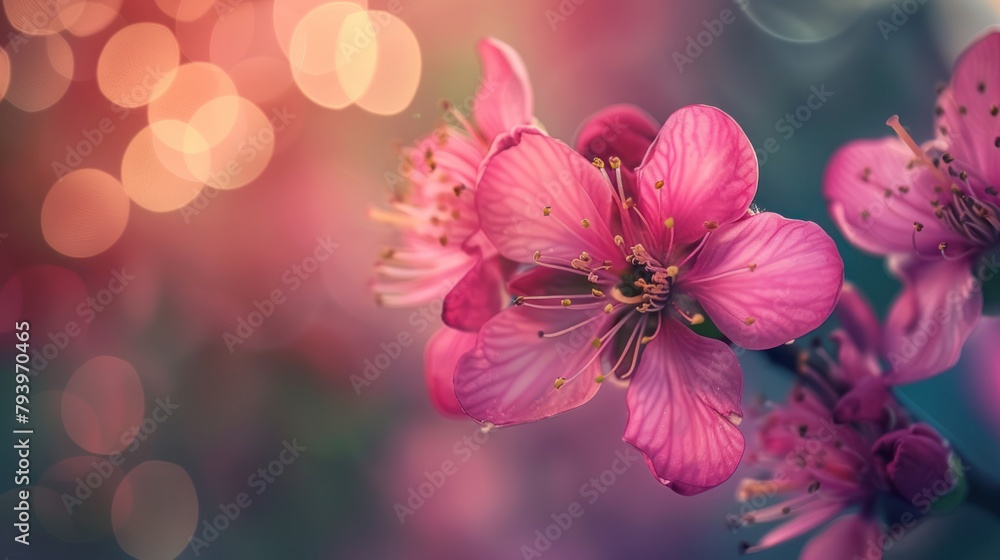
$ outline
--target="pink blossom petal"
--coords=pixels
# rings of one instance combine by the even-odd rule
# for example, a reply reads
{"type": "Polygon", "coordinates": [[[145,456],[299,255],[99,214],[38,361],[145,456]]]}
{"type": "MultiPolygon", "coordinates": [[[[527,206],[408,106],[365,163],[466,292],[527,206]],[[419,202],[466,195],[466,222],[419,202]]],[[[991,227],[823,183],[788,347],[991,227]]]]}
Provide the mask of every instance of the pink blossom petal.
{"type": "Polygon", "coordinates": [[[842,424],[850,422],[880,422],[887,413],[886,405],[892,399],[883,377],[863,376],[856,380],[851,389],[839,399],[834,410],[834,417],[835,421],[842,424]]]}
{"type": "Polygon", "coordinates": [[[477,95],[473,111],[476,123],[488,144],[497,136],[510,130],[515,126],[530,124],[533,118],[533,94],[525,65],[517,52],[510,46],[503,42],[493,38],[480,40],[477,46],[483,69],[483,80],[477,95]]]}
{"type": "Polygon", "coordinates": [[[503,135],[494,144],[480,172],[476,199],[482,229],[505,257],[518,262],[531,263],[535,252],[568,263],[585,251],[600,261],[610,260],[624,267],[621,250],[613,243],[614,234],[609,225],[618,205],[612,200],[612,188],[593,165],[566,145],[531,127],[518,127],[509,135],[503,135]]]}
{"type": "Polygon", "coordinates": [[[859,515],[845,515],[836,520],[824,531],[809,541],[804,548],[800,556],[800,560],[840,560],[858,558],[869,560],[880,560],[882,556],[882,548],[878,540],[882,535],[878,524],[859,515]]]}
{"type": "Polygon", "coordinates": [[[666,320],[659,335],[647,345],[628,388],[627,399],[629,414],[624,439],[644,454],[653,473],[665,484],[681,494],[688,495],[699,493],[721,484],[733,474],[742,456],[745,444],[743,436],[736,426],[741,420],[742,373],[735,355],[727,345],[719,341],[702,337],[673,320],[666,320]]]}
{"type": "Polygon", "coordinates": [[[432,403],[439,412],[447,416],[466,417],[455,394],[454,377],[456,366],[460,358],[474,347],[477,337],[476,333],[469,333],[443,326],[431,336],[426,345],[424,359],[424,370],[427,386],[432,403]]]}
{"type": "Polygon", "coordinates": [[[453,328],[474,333],[487,321],[502,309],[504,296],[503,280],[498,260],[477,258],[476,262],[451,291],[446,296],[443,303],[442,318],[445,324],[453,328]]]}
{"type": "Polygon", "coordinates": [[[914,242],[922,254],[931,255],[938,253],[937,245],[944,240],[958,253],[968,244],[935,215],[931,200],[938,198],[933,189],[936,179],[921,165],[910,166],[914,155],[903,142],[893,137],[876,140],[864,140],[852,142],[837,151],[828,164],[823,181],[823,189],[832,216],[848,240],[863,249],[877,254],[914,253],[914,242]],[[915,222],[921,223],[921,231],[915,232],[915,222]]]}
{"type": "Polygon", "coordinates": [[[836,311],[837,316],[843,328],[857,347],[864,352],[873,352],[879,347],[880,329],[880,323],[869,301],[865,296],[853,283],[845,282],[836,311]]]}
{"type": "Polygon", "coordinates": [[[997,63],[1000,58],[1000,31],[990,30],[969,46],[956,62],[950,86],[941,96],[938,105],[944,112],[941,120],[947,134],[941,134],[943,140],[950,141],[952,154],[958,159],[956,171],[965,170],[969,166],[980,174],[982,181],[974,184],[978,189],[977,195],[983,196],[985,187],[994,186],[1000,182],[1000,159],[997,158],[995,140],[1000,134],[1000,119],[994,111],[1000,106],[1000,67],[997,63]]]}
{"type": "Polygon", "coordinates": [[[576,150],[589,160],[599,158],[607,162],[612,157],[620,158],[624,185],[627,196],[634,196],[635,170],[640,164],[659,131],[659,123],[643,110],[630,104],[608,106],[591,116],[580,126],[575,143],[576,150]]]}
{"type": "Polygon", "coordinates": [[[842,502],[832,501],[815,502],[789,520],[765,534],[757,544],[747,549],[746,553],[753,553],[767,549],[795,538],[817,527],[831,519],[847,505],[842,502]]]}
{"type": "Polygon", "coordinates": [[[592,359],[598,351],[591,344],[594,337],[605,332],[612,318],[601,310],[543,309],[518,306],[505,309],[482,327],[475,348],[460,359],[455,378],[456,394],[466,413],[479,421],[487,421],[497,425],[517,424],[542,419],[582,405],[595,395],[599,386],[594,380],[601,372],[600,359],[592,359]],[[538,332],[555,333],[589,320],[594,320],[562,336],[540,337],[538,332]],[[566,383],[556,390],[555,383],[557,377],[567,378],[566,383]]]}
{"type": "Polygon", "coordinates": [[[915,259],[909,260],[892,259],[889,265],[904,282],[903,292],[894,303],[887,319],[883,341],[883,353],[891,365],[893,371],[887,375],[887,382],[893,385],[914,382],[937,374],[953,366],[959,358],[963,346],[981,317],[983,302],[982,290],[971,274],[971,265],[967,260],[949,261],[941,259],[932,263],[915,259]]]}
{"type": "Polygon", "coordinates": [[[745,214],[756,192],[758,176],[757,160],[752,146],[740,126],[728,115],[717,108],[701,105],[692,105],[681,109],[672,114],[663,126],[638,169],[637,206],[651,224],[653,238],[663,240],[668,231],[663,225],[666,218],[673,218],[675,241],[684,244],[700,238],[706,233],[705,222],[726,224],[741,218],[745,214]],[[659,181],[663,181],[662,189],[654,187],[659,181]]]}
{"type": "Polygon", "coordinates": [[[786,219],[777,214],[764,212],[721,228],[711,234],[693,267],[678,276],[678,289],[696,298],[722,332],[738,345],[755,350],[775,347],[810,332],[826,320],[836,305],[843,281],[843,263],[831,238],[815,223],[786,219]]]}

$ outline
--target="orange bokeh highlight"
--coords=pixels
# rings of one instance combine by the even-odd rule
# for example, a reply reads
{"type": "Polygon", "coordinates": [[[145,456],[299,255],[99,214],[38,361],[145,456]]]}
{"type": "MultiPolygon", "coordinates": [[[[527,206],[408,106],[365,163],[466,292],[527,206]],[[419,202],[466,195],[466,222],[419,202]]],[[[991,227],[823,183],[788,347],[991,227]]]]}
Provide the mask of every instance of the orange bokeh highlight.
{"type": "Polygon", "coordinates": [[[37,38],[19,44],[16,52],[8,53],[10,61],[10,83],[6,97],[10,102],[20,109],[29,112],[41,111],[53,105],[62,98],[69,86],[73,75],[74,65],[73,53],[66,41],[59,35],[51,35],[37,38]]]}
{"type": "MultiPolygon", "coordinates": [[[[286,56],[290,56],[293,33],[300,22],[308,13],[317,8],[330,3],[328,0],[273,0],[273,20],[274,32],[280,47],[286,56]]],[[[347,3],[352,4],[362,9],[366,9],[368,4],[367,0],[347,0],[335,3],[347,3]]]]}
{"type": "Polygon", "coordinates": [[[278,57],[260,56],[246,59],[233,66],[228,72],[241,96],[259,104],[271,102],[283,95],[293,83],[290,69],[287,61],[278,57]]]}
{"type": "Polygon", "coordinates": [[[310,11],[299,23],[295,29],[291,43],[289,59],[294,81],[304,95],[317,104],[327,108],[338,109],[351,105],[374,75],[378,58],[377,43],[372,39],[360,39],[356,41],[354,33],[362,31],[368,23],[366,11],[353,4],[342,2],[333,2],[310,11]],[[345,88],[342,76],[348,77],[347,82],[353,85],[350,91],[345,88]]]}
{"type": "MultiPolygon", "coordinates": [[[[217,0],[155,0],[157,5],[162,12],[174,19],[181,21],[192,21],[200,18],[214,6],[217,0]]],[[[218,0],[223,4],[227,0],[218,0]]]]}
{"type": "Polygon", "coordinates": [[[72,9],[61,12],[60,16],[67,31],[77,36],[88,36],[100,32],[115,20],[119,16],[122,0],[87,0],[89,1],[76,3],[72,9]]]}
{"type": "Polygon", "coordinates": [[[145,405],[142,384],[136,371],[128,362],[112,356],[98,356],[91,359],[78,368],[69,379],[63,393],[61,408],[61,415],[64,428],[72,440],[86,451],[97,454],[110,454],[122,451],[135,437],[131,429],[142,424],[145,405]]]}
{"type": "MultiPolygon", "coordinates": [[[[220,97],[232,96],[237,93],[236,87],[225,71],[213,64],[201,62],[195,62],[180,66],[172,72],[169,78],[165,78],[154,91],[148,110],[148,117],[151,124],[168,119],[189,123],[196,112],[208,102],[220,97]]],[[[230,106],[227,112],[214,116],[218,121],[225,122],[231,127],[237,120],[237,108],[230,106]]]]}
{"type": "Polygon", "coordinates": [[[128,554],[140,560],[161,560],[174,558],[183,552],[195,532],[198,520],[198,503],[197,494],[190,477],[181,466],[162,461],[146,461],[127,473],[115,494],[111,512],[113,530],[120,547],[128,554]]]}
{"type": "Polygon", "coordinates": [[[68,25],[72,25],[81,14],[88,0],[3,0],[3,6],[8,20],[15,29],[27,35],[50,35],[66,29],[68,25]]]}
{"type": "Polygon", "coordinates": [[[401,113],[412,102],[420,82],[422,61],[419,43],[415,35],[403,20],[386,11],[370,11],[364,19],[358,15],[348,16],[340,33],[343,39],[353,41],[374,33],[373,39],[377,42],[378,60],[374,75],[353,75],[354,66],[347,64],[340,73],[341,84],[359,107],[374,114],[391,115],[401,113]]]}
{"type": "Polygon", "coordinates": [[[102,50],[97,68],[97,79],[99,87],[106,98],[121,106],[132,108],[145,105],[169,88],[169,81],[174,77],[180,61],[180,50],[176,39],[171,31],[163,25],[152,23],[139,23],[122,28],[112,36],[102,50]]]}
{"type": "Polygon", "coordinates": [[[207,172],[199,178],[210,186],[219,189],[233,189],[241,187],[256,179],[266,168],[274,152],[275,134],[274,129],[267,116],[256,106],[248,100],[235,96],[219,97],[204,105],[191,120],[191,125],[206,137],[210,147],[206,153],[188,153],[189,162],[193,159],[196,164],[189,164],[189,169],[195,169],[195,165],[200,165],[207,154],[209,162],[207,172]],[[234,109],[238,116],[234,123],[221,122],[212,116],[220,114],[224,115],[234,109]]]}
{"type": "Polygon", "coordinates": [[[129,216],[129,198],[120,182],[107,173],[94,169],[80,169],[67,174],[52,186],[43,203],[41,213],[41,225],[44,238],[53,249],[66,256],[81,258],[93,256],[103,252],[112,246],[124,232],[129,216]]]}
{"type": "Polygon", "coordinates": [[[5,50],[0,47],[0,100],[3,99],[8,89],[10,82],[10,60],[5,50]]]}
{"type": "MultiPolygon", "coordinates": [[[[153,136],[153,127],[144,127],[132,140],[123,155],[121,177],[125,190],[133,202],[148,210],[159,212],[165,212],[179,209],[194,200],[201,191],[203,183],[174,173],[162,159],[164,151],[172,148],[153,136]]],[[[182,152],[173,157],[178,158],[185,157],[182,152]]],[[[173,160],[165,158],[169,164],[173,160]]]]}

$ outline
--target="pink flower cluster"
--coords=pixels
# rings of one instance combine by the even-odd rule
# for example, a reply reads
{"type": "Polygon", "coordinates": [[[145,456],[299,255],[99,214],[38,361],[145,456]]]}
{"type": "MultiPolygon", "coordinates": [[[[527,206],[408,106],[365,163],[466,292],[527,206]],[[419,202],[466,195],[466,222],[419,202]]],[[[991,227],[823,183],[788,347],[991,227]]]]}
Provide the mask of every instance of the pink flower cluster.
{"type": "Polygon", "coordinates": [[[694,495],[730,478],[744,453],[744,439],[738,428],[742,418],[742,374],[736,355],[727,342],[699,334],[700,325],[713,325],[729,343],[756,350],[776,347],[814,330],[834,311],[843,281],[843,265],[832,239],[816,225],[750,209],[757,187],[758,169],[754,150],[739,125],[720,109],[699,105],[680,108],[660,127],[639,109],[621,105],[598,113],[582,126],[576,149],[546,134],[532,119],[532,97],[522,62],[510,47],[489,39],[479,45],[489,88],[477,99],[471,123],[456,115],[464,130],[444,128],[411,149],[410,193],[395,203],[396,213],[384,217],[404,227],[405,247],[386,252],[376,289],[385,304],[408,304],[440,296],[442,286],[452,287],[444,298],[443,327],[428,343],[425,372],[438,409],[498,426],[536,421],[578,407],[592,398],[605,383],[625,386],[629,418],[624,438],[642,453],[655,476],[678,493],[694,495]],[[613,137],[594,142],[610,122],[626,123],[613,137]]]}

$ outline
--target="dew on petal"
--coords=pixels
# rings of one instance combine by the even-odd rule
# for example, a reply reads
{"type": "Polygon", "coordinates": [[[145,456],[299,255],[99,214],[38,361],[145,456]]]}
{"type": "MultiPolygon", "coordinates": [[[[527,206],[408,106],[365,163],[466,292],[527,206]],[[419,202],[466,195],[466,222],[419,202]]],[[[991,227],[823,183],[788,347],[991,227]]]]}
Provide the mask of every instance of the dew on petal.
{"type": "Polygon", "coordinates": [[[173,78],[180,59],[180,50],[173,33],[163,25],[151,23],[140,23],[125,27],[113,35],[102,50],[97,69],[98,84],[105,97],[120,106],[132,108],[148,104],[153,98],[154,92],[162,95],[170,83],[164,83],[160,88],[160,82],[173,78]]]}
{"type": "Polygon", "coordinates": [[[17,52],[9,52],[10,66],[10,83],[6,97],[10,102],[20,109],[29,112],[36,112],[44,110],[58,102],[68,89],[73,75],[74,59],[72,51],[64,39],[57,34],[24,42],[18,45],[17,52]]]}
{"type": "Polygon", "coordinates": [[[196,198],[201,191],[203,184],[174,173],[167,165],[176,161],[161,155],[171,148],[165,142],[158,144],[154,136],[153,127],[146,127],[137,133],[126,149],[122,161],[121,177],[124,188],[133,202],[146,209],[157,212],[167,212],[181,208],[196,198]]]}
{"type": "Polygon", "coordinates": [[[32,490],[32,504],[34,511],[45,530],[62,540],[69,542],[90,542],[111,536],[112,530],[110,515],[115,492],[124,476],[124,471],[110,462],[109,458],[92,455],[79,455],[60,460],[42,473],[38,480],[38,486],[32,490]]]}
{"type": "MultiPolygon", "coordinates": [[[[174,19],[181,21],[192,21],[198,19],[207,13],[216,4],[216,0],[156,0],[156,3],[162,12],[174,19]]],[[[224,1],[219,3],[225,5],[224,1]]]]}
{"type": "Polygon", "coordinates": [[[125,552],[140,560],[169,560],[181,554],[187,546],[196,529],[199,514],[197,494],[188,473],[181,466],[161,461],[147,461],[134,468],[125,476],[114,497],[111,515],[113,530],[119,545],[125,552]]]}
{"type": "Polygon", "coordinates": [[[86,451],[99,454],[108,454],[119,452],[136,437],[130,430],[141,425],[145,408],[142,384],[136,371],[127,361],[111,356],[99,356],[89,360],[77,369],[70,378],[64,390],[61,411],[64,428],[73,441],[86,451]]]}
{"type": "Polygon", "coordinates": [[[375,73],[378,57],[377,42],[371,36],[367,12],[352,4],[341,2],[334,2],[315,9],[307,14],[295,29],[290,49],[289,61],[295,83],[306,97],[321,106],[333,109],[339,109],[350,105],[367,87],[375,73]]]}
{"type": "Polygon", "coordinates": [[[47,243],[55,250],[65,255],[80,258],[94,256],[110,248],[121,236],[127,224],[129,213],[129,199],[120,183],[107,173],[93,169],[80,169],[66,175],[52,186],[42,205],[41,218],[42,233],[47,243]]]}
{"type": "Polygon", "coordinates": [[[356,31],[366,29],[370,22],[375,25],[378,56],[378,60],[374,75],[370,77],[353,75],[357,65],[345,64],[340,74],[341,84],[358,106],[372,113],[383,115],[392,115],[402,112],[412,101],[418,87],[421,75],[421,57],[420,46],[415,35],[405,22],[388,12],[371,10],[364,19],[356,15],[350,15],[344,23],[341,33],[342,38],[357,36],[356,31]]]}

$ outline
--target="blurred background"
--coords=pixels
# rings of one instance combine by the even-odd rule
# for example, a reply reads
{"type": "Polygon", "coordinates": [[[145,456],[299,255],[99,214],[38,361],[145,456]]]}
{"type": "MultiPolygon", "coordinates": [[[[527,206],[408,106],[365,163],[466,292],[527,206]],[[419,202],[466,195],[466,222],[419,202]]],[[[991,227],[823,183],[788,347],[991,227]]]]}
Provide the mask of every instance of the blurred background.
{"type": "MultiPolygon", "coordinates": [[[[684,104],[718,105],[740,122],[761,156],[760,207],[821,224],[839,242],[849,279],[862,287],[883,316],[898,286],[879,261],[846,244],[828,217],[819,191],[825,162],[838,146],[854,138],[886,136],[885,118],[897,113],[918,139],[930,137],[936,84],[947,80],[953,59],[972,38],[1000,19],[1000,2],[980,0],[708,0],[704,1],[518,0],[479,3],[454,0],[371,0],[356,7],[314,0],[3,0],[0,44],[0,358],[14,368],[14,321],[30,321],[33,376],[30,401],[32,508],[30,548],[13,543],[15,455],[5,439],[0,490],[3,553],[12,558],[532,559],[522,547],[537,547],[544,559],[737,558],[740,542],[758,539],[765,527],[729,530],[737,479],[759,474],[749,465],[715,491],[685,499],[660,486],[621,441],[625,420],[624,392],[608,389],[586,407],[540,423],[482,433],[472,422],[443,419],[429,405],[422,373],[423,343],[439,322],[440,301],[414,309],[380,309],[368,288],[379,250],[399,241],[396,231],[367,219],[369,208],[387,208],[400,164],[395,147],[415,140],[440,123],[442,98],[463,106],[479,84],[475,41],[489,35],[510,43],[526,61],[536,96],[535,113],[552,135],[570,142],[581,120],[610,103],[635,102],[661,121],[684,104]],[[362,54],[338,76],[331,59],[340,23],[359,46],[376,40],[378,57],[362,54]],[[576,502],[584,512],[543,551],[537,541],[576,502]],[[760,150],[770,138],[777,151],[760,150]]],[[[1000,389],[995,326],[952,372],[902,390],[980,469],[1000,463],[1000,389]]],[[[887,558],[996,558],[1000,545],[997,522],[969,506],[920,526],[886,553],[887,558]]],[[[791,379],[755,353],[745,353],[746,402],[784,398],[791,379]]],[[[796,558],[804,537],[758,556],[796,558]]],[[[13,374],[4,376],[3,409],[15,398],[13,374]]]]}

